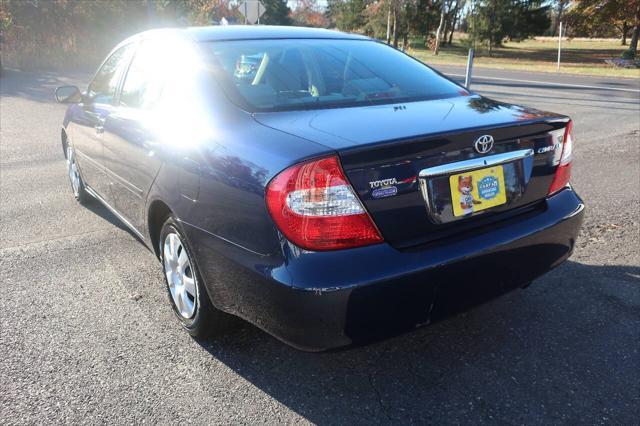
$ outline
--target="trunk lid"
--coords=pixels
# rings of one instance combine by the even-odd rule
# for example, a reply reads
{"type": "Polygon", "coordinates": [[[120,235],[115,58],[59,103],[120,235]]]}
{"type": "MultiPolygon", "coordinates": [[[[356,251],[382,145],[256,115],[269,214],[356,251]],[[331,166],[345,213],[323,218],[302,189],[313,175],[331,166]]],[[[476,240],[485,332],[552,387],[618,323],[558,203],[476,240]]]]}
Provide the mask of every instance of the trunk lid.
{"type": "Polygon", "coordinates": [[[568,117],[498,102],[478,96],[463,97],[451,99],[354,108],[255,114],[256,120],[265,125],[324,145],[337,151],[347,176],[387,242],[398,249],[406,249],[484,227],[543,207],[560,157],[562,136],[568,117]],[[484,195],[494,195],[492,200],[482,198],[485,204],[473,202],[472,213],[459,207],[472,204],[468,196],[460,192],[470,186],[464,183],[471,176],[473,185],[484,184],[475,190],[475,199],[482,189],[484,195]],[[481,155],[474,147],[474,142],[483,136],[491,136],[494,142],[490,152],[481,155]],[[486,183],[493,183],[502,188],[497,194],[486,183]],[[499,164],[491,164],[497,158],[504,160],[499,164]]]}

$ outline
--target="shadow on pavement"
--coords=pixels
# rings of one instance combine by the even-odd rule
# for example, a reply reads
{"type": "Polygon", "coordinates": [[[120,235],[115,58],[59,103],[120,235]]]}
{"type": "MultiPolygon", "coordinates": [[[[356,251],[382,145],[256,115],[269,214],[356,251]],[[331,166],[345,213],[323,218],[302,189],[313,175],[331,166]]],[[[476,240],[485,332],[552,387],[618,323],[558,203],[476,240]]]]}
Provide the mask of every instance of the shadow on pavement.
{"type": "Polygon", "coordinates": [[[640,266],[592,266],[570,261],[522,291],[518,290],[487,304],[444,321],[380,343],[338,351],[317,354],[300,352],[285,345],[252,326],[246,325],[240,330],[218,339],[201,343],[206,350],[256,387],[314,423],[429,423],[431,419],[446,419],[450,423],[467,423],[507,421],[511,423],[588,422],[601,421],[604,411],[607,418],[618,424],[632,423],[639,413],[638,385],[640,378],[638,347],[640,328],[640,266]]]}
{"type": "Polygon", "coordinates": [[[42,71],[26,72],[10,69],[3,69],[0,75],[0,96],[5,97],[19,97],[38,102],[56,102],[54,95],[55,90],[58,86],[74,84],[77,85],[83,89],[83,84],[90,79],[90,74],[86,73],[64,73],[65,77],[61,77],[61,73],[42,71]]]}
{"type": "Polygon", "coordinates": [[[144,244],[140,238],[117,218],[115,215],[100,202],[96,199],[90,198],[86,204],[83,204],[83,208],[84,207],[113,225],[122,230],[128,233],[142,244],[144,244]]]}

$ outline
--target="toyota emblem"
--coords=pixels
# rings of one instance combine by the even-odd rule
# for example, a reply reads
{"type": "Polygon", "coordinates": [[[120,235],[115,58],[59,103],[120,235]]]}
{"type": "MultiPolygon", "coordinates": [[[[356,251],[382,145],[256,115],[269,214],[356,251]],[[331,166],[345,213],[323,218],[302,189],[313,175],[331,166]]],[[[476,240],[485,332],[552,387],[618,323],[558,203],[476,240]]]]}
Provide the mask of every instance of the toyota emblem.
{"type": "Polygon", "coordinates": [[[483,135],[478,138],[474,143],[474,147],[477,152],[481,154],[485,154],[491,151],[493,147],[494,142],[494,138],[490,135],[483,135]]]}

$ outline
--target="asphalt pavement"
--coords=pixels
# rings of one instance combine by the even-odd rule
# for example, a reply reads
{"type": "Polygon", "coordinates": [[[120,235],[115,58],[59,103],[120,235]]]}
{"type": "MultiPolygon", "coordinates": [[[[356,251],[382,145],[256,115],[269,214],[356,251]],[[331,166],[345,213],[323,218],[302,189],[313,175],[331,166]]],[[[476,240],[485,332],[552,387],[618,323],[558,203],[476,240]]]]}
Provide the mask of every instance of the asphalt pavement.
{"type": "MultiPolygon", "coordinates": [[[[472,88],[478,85],[485,86],[497,86],[514,90],[529,89],[542,89],[557,90],[578,95],[608,96],[613,95],[619,98],[627,98],[637,100],[640,96],[640,68],[637,72],[637,78],[617,78],[602,76],[593,76],[543,72],[531,72],[519,70],[478,67],[473,67],[472,72],[472,88]]],[[[463,83],[466,75],[466,67],[447,65],[435,65],[437,70],[463,83]]]]}
{"type": "MultiPolygon", "coordinates": [[[[588,206],[586,221],[573,258],[529,287],[437,324],[386,341],[352,349],[317,354],[298,352],[248,324],[225,336],[198,344],[179,328],[168,303],[158,261],[108,211],[95,202],[84,208],[74,201],[68,182],[59,138],[64,107],[53,103],[53,89],[58,85],[83,80],[83,76],[7,71],[0,79],[0,424],[96,423],[312,423],[327,424],[418,423],[445,424],[637,424],[640,413],[640,93],[632,92],[518,83],[479,77],[511,78],[512,74],[478,70],[473,89],[494,98],[567,114],[574,118],[575,147],[574,184],[588,206]]],[[[614,80],[527,73],[518,80],[637,89],[638,80],[614,80]]],[[[456,75],[460,70],[442,69],[456,75]]]]}

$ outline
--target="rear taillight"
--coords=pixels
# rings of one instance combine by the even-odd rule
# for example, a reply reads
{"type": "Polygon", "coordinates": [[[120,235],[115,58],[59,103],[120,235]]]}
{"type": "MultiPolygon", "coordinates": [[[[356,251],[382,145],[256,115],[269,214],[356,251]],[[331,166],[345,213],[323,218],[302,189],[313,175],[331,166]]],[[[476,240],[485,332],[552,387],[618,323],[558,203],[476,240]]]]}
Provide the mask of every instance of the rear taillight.
{"type": "Polygon", "coordinates": [[[555,175],[548,194],[550,195],[564,188],[569,182],[571,174],[573,144],[572,127],[572,121],[569,121],[565,129],[562,146],[562,152],[559,164],[556,170],[555,175]]]}
{"type": "Polygon", "coordinates": [[[302,248],[314,251],[320,251],[350,248],[380,243],[383,239],[346,178],[337,157],[333,156],[295,165],[278,174],[269,184],[266,191],[266,202],[268,210],[279,229],[289,241],[302,248]]]}

